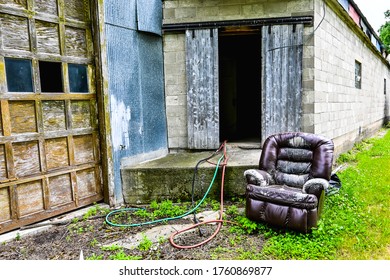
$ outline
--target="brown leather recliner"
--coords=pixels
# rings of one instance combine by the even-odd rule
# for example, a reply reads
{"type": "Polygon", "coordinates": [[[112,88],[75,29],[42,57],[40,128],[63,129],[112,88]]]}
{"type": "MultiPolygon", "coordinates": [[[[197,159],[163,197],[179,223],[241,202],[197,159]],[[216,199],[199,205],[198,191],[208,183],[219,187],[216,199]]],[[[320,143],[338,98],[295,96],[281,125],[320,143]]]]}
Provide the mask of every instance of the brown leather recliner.
{"type": "Polygon", "coordinates": [[[306,233],[316,226],[321,214],[326,189],[329,185],[332,167],[334,146],[332,141],[319,135],[299,132],[291,132],[276,134],[268,137],[264,143],[259,164],[259,169],[249,169],[244,172],[247,181],[246,194],[246,215],[250,220],[268,223],[277,226],[291,229],[306,233]]]}

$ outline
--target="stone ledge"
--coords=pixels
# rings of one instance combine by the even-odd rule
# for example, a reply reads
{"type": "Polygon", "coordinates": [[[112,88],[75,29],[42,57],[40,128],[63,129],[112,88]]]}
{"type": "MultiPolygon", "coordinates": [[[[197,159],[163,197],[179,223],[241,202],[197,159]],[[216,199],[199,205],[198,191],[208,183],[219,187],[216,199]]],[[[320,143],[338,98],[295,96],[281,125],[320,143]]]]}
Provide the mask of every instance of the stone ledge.
{"type": "MultiPolygon", "coordinates": [[[[124,200],[126,204],[142,204],[149,203],[154,200],[160,201],[168,199],[175,201],[179,200],[186,201],[191,200],[192,186],[192,181],[195,167],[198,161],[211,155],[213,153],[208,151],[206,152],[183,152],[175,154],[170,154],[165,157],[122,169],[121,171],[124,200]]],[[[224,193],[224,197],[241,196],[245,194],[245,183],[243,172],[247,169],[258,166],[261,151],[258,146],[250,146],[228,145],[227,154],[229,159],[225,174],[224,193]]],[[[207,190],[212,180],[215,170],[215,166],[211,163],[205,162],[200,165],[197,174],[197,178],[194,191],[196,198],[201,198],[207,190]]],[[[220,167],[213,186],[210,192],[209,196],[213,198],[218,198],[220,194],[222,168],[220,167]]],[[[215,164],[221,155],[217,155],[210,160],[215,164]]]]}

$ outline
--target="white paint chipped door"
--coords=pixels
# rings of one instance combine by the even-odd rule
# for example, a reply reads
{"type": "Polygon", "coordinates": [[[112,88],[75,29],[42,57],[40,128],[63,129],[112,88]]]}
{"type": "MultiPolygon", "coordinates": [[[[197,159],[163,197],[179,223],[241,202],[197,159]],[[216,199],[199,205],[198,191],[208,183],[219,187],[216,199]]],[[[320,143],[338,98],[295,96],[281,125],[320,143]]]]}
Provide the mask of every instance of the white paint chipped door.
{"type": "Polygon", "coordinates": [[[213,149],[218,148],[220,140],[219,137],[219,107],[218,64],[218,29],[202,29],[200,30],[186,30],[186,64],[187,86],[187,106],[188,128],[188,148],[193,149],[213,149]]]}
{"type": "Polygon", "coordinates": [[[298,24],[294,25],[284,25],[264,26],[262,29],[262,126],[262,142],[269,136],[275,133],[291,131],[300,131],[301,127],[302,95],[302,54],[303,24],[298,24]]]}
{"type": "Polygon", "coordinates": [[[103,198],[97,107],[97,95],[95,83],[95,61],[92,28],[91,1],[87,0],[0,0],[0,192],[0,233],[32,223],[99,201],[103,198]]]}

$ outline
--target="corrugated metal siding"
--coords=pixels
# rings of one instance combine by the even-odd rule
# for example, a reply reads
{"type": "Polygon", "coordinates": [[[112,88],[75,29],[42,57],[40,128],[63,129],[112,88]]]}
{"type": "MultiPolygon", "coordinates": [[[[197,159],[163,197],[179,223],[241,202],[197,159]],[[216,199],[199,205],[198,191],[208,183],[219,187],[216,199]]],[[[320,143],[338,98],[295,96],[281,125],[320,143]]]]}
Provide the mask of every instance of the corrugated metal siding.
{"type": "Polygon", "coordinates": [[[219,137],[219,112],[218,57],[218,29],[205,29],[203,30],[186,30],[186,64],[187,86],[187,104],[188,126],[188,147],[191,149],[213,149],[218,148],[220,140],[219,137]]]}
{"type": "Polygon", "coordinates": [[[137,28],[136,6],[137,0],[105,0],[104,9],[105,7],[105,22],[114,25],[122,27],[136,30],[137,28]]]}
{"type": "Polygon", "coordinates": [[[121,161],[125,158],[132,157],[159,150],[167,149],[167,132],[164,95],[162,37],[151,33],[161,34],[161,30],[156,23],[162,19],[161,1],[113,0],[105,1],[106,23],[107,60],[108,68],[108,85],[110,97],[112,148],[113,152],[114,182],[115,187],[114,194],[118,202],[122,198],[121,179],[121,161]],[[139,32],[140,25],[147,32],[139,32]],[[146,7],[139,8],[140,4],[146,7]]]}
{"type": "Polygon", "coordinates": [[[140,137],[136,137],[141,129],[141,103],[138,79],[139,74],[137,52],[138,48],[137,37],[135,31],[110,25],[106,25],[107,52],[108,64],[109,84],[111,115],[111,128],[113,155],[115,196],[118,200],[122,196],[120,170],[120,162],[122,157],[142,152],[142,142],[140,137]]]}
{"type": "Polygon", "coordinates": [[[161,36],[162,20],[162,4],[161,0],[106,0],[105,7],[105,19],[106,23],[140,31],[153,33],[161,36]]]}
{"type": "Polygon", "coordinates": [[[262,97],[262,109],[263,113],[262,124],[262,140],[264,141],[268,136],[278,132],[295,131],[300,131],[301,127],[301,120],[302,78],[302,52],[303,24],[294,25],[287,25],[265,26],[262,29],[262,78],[263,82],[262,97]]]}
{"type": "Polygon", "coordinates": [[[153,33],[161,36],[162,20],[162,0],[137,0],[137,10],[138,30],[141,31],[153,33]]]}
{"type": "Polygon", "coordinates": [[[139,60],[139,70],[140,92],[142,100],[143,128],[143,135],[141,135],[143,142],[143,152],[149,152],[158,150],[167,147],[167,129],[165,107],[163,69],[163,61],[162,38],[148,33],[139,33],[139,50],[138,54],[139,60]]]}

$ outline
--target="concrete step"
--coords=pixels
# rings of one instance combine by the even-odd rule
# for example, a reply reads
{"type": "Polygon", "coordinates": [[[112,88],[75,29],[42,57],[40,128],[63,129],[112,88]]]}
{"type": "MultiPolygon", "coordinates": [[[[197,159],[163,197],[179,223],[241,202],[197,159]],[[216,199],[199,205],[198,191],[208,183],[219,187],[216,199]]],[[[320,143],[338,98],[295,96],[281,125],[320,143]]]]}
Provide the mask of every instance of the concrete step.
{"type": "MultiPolygon", "coordinates": [[[[191,200],[192,186],[192,181],[195,167],[198,161],[212,155],[211,151],[205,151],[201,152],[183,152],[170,154],[162,158],[146,162],[133,166],[121,169],[124,200],[126,204],[142,204],[149,203],[154,200],[161,201],[169,199],[173,201],[187,201],[191,200]]],[[[227,144],[227,151],[228,161],[225,174],[224,187],[224,197],[226,198],[245,195],[245,181],[242,173],[247,169],[257,167],[259,160],[261,151],[259,145],[247,144],[227,144]]],[[[223,154],[218,154],[208,162],[204,163],[199,166],[195,183],[194,193],[196,199],[202,198],[211,183],[216,167],[212,163],[216,163],[223,154]]],[[[222,167],[220,167],[212,188],[208,197],[219,199],[220,194],[222,167]]]]}

